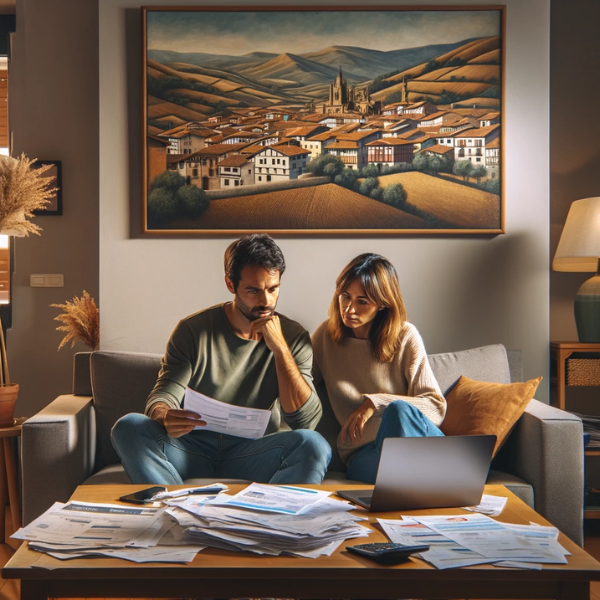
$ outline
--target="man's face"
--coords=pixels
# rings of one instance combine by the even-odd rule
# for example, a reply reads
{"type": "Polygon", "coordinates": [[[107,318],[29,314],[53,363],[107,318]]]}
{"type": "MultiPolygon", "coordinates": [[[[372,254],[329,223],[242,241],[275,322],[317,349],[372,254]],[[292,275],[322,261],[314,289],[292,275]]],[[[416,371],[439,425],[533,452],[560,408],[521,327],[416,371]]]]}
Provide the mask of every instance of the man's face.
{"type": "Polygon", "coordinates": [[[250,321],[273,315],[277,304],[280,286],[280,271],[268,271],[261,267],[252,265],[242,268],[241,275],[237,290],[234,290],[233,282],[226,276],[227,289],[235,295],[235,305],[246,318],[250,321]]]}

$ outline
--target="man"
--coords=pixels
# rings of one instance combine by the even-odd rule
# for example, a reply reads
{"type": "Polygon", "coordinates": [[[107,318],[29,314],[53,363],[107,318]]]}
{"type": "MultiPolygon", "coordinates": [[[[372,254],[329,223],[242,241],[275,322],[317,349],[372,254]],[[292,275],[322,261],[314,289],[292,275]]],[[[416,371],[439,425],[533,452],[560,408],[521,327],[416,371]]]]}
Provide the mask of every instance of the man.
{"type": "Polygon", "coordinates": [[[285,262],[282,252],[270,236],[261,233],[242,237],[230,245],[225,252],[225,281],[234,301],[203,310],[180,321],[171,335],[156,384],[147,401],[145,414],[131,413],[119,420],[112,429],[112,442],[122,460],[126,472],[133,483],[164,484],[181,484],[189,478],[236,478],[269,483],[321,483],[331,457],[331,449],[325,440],[313,430],[323,413],[312,379],[312,349],[308,332],[297,323],[275,312],[285,262]],[[271,409],[271,416],[265,437],[255,440],[202,430],[203,416],[181,407],[186,387],[225,403],[252,408],[271,409]],[[277,433],[282,418],[293,430],[277,433]]]}

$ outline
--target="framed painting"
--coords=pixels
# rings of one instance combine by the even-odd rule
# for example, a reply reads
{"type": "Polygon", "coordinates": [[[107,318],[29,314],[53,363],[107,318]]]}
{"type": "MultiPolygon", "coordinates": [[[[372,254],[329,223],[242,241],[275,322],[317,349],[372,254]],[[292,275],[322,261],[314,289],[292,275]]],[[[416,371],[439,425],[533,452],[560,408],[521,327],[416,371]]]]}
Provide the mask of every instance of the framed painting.
{"type": "Polygon", "coordinates": [[[46,207],[42,209],[34,210],[34,214],[38,216],[62,216],[62,170],[61,161],[38,160],[33,163],[32,164],[31,168],[37,168],[48,165],[52,166],[48,170],[44,172],[43,177],[53,178],[54,180],[52,185],[57,188],[46,207]]]}
{"type": "Polygon", "coordinates": [[[503,172],[503,103],[505,6],[339,8],[335,7],[214,7],[143,8],[143,231],[149,234],[238,234],[259,231],[275,234],[498,234],[504,232],[503,172]]]}

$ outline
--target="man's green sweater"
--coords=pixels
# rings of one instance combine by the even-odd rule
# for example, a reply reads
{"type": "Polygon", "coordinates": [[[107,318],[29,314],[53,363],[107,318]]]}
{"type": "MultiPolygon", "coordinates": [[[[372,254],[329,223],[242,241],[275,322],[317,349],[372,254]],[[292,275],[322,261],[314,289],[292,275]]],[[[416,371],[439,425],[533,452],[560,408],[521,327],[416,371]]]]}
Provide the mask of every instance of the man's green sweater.
{"type": "Polygon", "coordinates": [[[264,342],[244,339],[235,334],[226,316],[223,304],[196,313],[180,321],[170,337],[157,382],[148,398],[145,413],[149,414],[151,407],[158,402],[163,402],[175,409],[181,408],[186,387],[225,403],[252,408],[271,409],[271,417],[266,434],[278,431],[282,418],[293,429],[314,429],[321,418],[322,407],[315,390],[311,372],[313,357],[310,335],[301,325],[279,314],[282,332],[300,372],[311,390],[310,396],[303,406],[293,413],[285,413],[280,407],[278,399],[279,391],[274,355],[264,342]]]}

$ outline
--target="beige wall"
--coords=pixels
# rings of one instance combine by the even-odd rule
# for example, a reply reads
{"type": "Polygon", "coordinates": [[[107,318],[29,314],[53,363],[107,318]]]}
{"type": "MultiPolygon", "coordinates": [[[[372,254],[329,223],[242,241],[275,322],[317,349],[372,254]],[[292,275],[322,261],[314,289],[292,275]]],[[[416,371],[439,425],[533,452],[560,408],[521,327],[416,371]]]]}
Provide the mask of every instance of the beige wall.
{"type": "MultiPolygon", "coordinates": [[[[140,231],[140,3],[127,0],[102,0],[99,18],[97,0],[17,0],[17,28],[11,66],[11,120],[15,152],[25,151],[32,157],[63,160],[64,216],[36,219],[44,229],[42,236],[16,240],[13,329],[7,334],[13,377],[22,387],[17,412],[30,415],[70,388],[72,354],[84,346],[56,351],[60,338],[50,303],[63,302],[86,289],[101,302],[103,349],[162,352],[170,331],[180,317],[228,297],[222,281],[222,253],[232,238],[141,238],[140,231]],[[65,289],[29,288],[30,273],[65,273],[65,289]],[[98,232],[99,186],[102,203],[98,232]]],[[[313,329],[324,318],[336,275],[348,260],[362,251],[382,252],[397,265],[411,320],[420,328],[430,352],[459,349],[497,342],[525,351],[525,376],[547,374],[549,255],[548,118],[548,60],[549,2],[508,0],[506,106],[506,235],[489,238],[279,238],[288,262],[279,309],[313,329]],[[522,147],[529,148],[527,165],[520,160],[522,147]]],[[[573,110],[573,92],[585,79],[587,108],[598,84],[593,77],[593,19],[571,8],[575,2],[554,2],[553,95],[552,252],[570,200],[599,193],[593,186],[599,175],[592,162],[598,153],[597,125],[588,110],[573,110]]],[[[584,275],[553,274],[552,279],[552,337],[572,337],[572,298],[584,275]]],[[[580,0],[575,4],[597,11],[597,2],[580,0]]],[[[546,399],[545,381],[537,397],[546,399]]],[[[167,0],[143,3],[165,5],[167,0]]]]}
{"type": "Polygon", "coordinates": [[[18,415],[32,415],[59,394],[70,392],[72,353],[86,348],[80,344],[72,351],[67,348],[56,353],[62,334],[54,329],[59,324],[52,320],[60,311],[48,306],[52,303],[62,303],[85,290],[98,299],[99,252],[98,247],[98,21],[97,0],[17,0],[18,31],[13,40],[10,68],[10,128],[13,133],[13,154],[24,152],[32,158],[62,160],[63,216],[37,217],[34,222],[43,228],[42,236],[16,239],[13,285],[13,325],[7,340],[12,379],[22,388],[16,410],[18,415]],[[65,288],[29,288],[29,276],[33,273],[64,273],[65,288]]]}
{"type": "MultiPolygon", "coordinates": [[[[549,183],[549,0],[507,0],[506,127],[506,235],[491,237],[306,238],[278,237],[289,266],[283,281],[280,311],[302,322],[311,331],[324,319],[337,274],[347,262],[359,252],[374,251],[386,255],[397,266],[410,317],[423,334],[429,352],[450,351],[499,342],[525,352],[525,377],[547,376],[549,330],[549,183]]],[[[222,254],[232,238],[141,238],[140,57],[140,0],[103,0],[100,4],[100,274],[103,349],[162,352],[170,332],[179,318],[229,297],[223,283],[222,254]]],[[[216,4],[197,0],[175,0],[174,5],[216,4]]],[[[547,399],[547,377],[537,393],[541,400],[547,399]]],[[[144,5],[167,5],[169,0],[146,0],[144,5]]],[[[256,5],[258,0],[234,1],[233,5],[256,5]]],[[[337,4],[361,6],[362,2],[346,0],[337,4]]],[[[439,4],[456,5],[454,0],[439,4]]]]}
{"type": "MultiPolygon", "coordinates": [[[[594,111],[600,97],[600,80],[598,76],[600,48],[598,40],[598,25],[600,21],[600,3],[596,0],[552,0],[551,34],[552,39],[551,56],[551,171],[550,254],[554,255],[571,202],[583,198],[600,195],[600,119],[596,118],[594,111]],[[576,108],[579,99],[584,100],[580,108],[576,108]]],[[[574,298],[578,288],[592,274],[551,272],[550,302],[551,316],[550,340],[577,341],[577,335],[573,313],[574,298]]]]}

